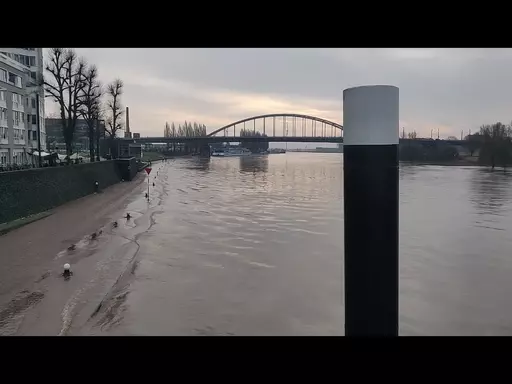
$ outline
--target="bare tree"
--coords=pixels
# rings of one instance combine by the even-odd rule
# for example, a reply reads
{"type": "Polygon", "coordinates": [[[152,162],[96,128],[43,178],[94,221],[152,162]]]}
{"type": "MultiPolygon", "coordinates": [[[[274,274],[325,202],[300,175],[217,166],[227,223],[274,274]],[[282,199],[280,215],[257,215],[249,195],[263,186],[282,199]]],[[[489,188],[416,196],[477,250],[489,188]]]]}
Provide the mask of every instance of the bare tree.
{"type": "Polygon", "coordinates": [[[408,133],[408,138],[411,139],[417,139],[417,132],[415,131],[411,132],[408,133]]]}
{"type": "Polygon", "coordinates": [[[90,161],[94,163],[95,157],[94,158],[95,150],[94,152],[95,143],[95,127],[98,122],[99,114],[100,114],[102,90],[101,85],[98,79],[98,71],[96,66],[91,66],[86,71],[84,76],[85,86],[82,90],[80,97],[81,103],[80,114],[85,121],[88,127],[90,161]]]}
{"type": "Polygon", "coordinates": [[[47,94],[46,97],[50,97],[60,106],[60,116],[62,124],[62,130],[66,146],[66,150],[69,163],[69,157],[72,153],[72,145],[75,131],[76,123],[81,105],[80,94],[85,86],[84,77],[86,69],[86,63],[82,58],[78,58],[73,49],[51,48],[49,55],[49,59],[45,66],[46,71],[52,75],[47,78],[43,78],[43,84],[47,94]]]}
{"type": "Polygon", "coordinates": [[[107,110],[108,116],[106,122],[105,130],[108,135],[109,143],[110,141],[111,154],[114,155],[114,140],[117,136],[117,133],[122,127],[121,119],[120,118],[123,112],[120,98],[123,93],[123,80],[117,79],[108,85],[107,90],[107,110]]]}

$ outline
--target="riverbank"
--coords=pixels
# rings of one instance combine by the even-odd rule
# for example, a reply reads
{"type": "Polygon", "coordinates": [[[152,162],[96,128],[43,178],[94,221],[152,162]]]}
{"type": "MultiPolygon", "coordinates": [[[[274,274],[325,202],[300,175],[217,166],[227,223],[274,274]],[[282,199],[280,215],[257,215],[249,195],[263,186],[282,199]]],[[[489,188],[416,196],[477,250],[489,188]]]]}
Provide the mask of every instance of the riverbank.
{"type": "Polygon", "coordinates": [[[406,161],[400,160],[400,164],[404,164],[418,166],[424,165],[447,166],[468,166],[485,167],[489,166],[479,163],[477,156],[472,158],[463,158],[452,161],[406,161]]]}
{"type": "MultiPolygon", "coordinates": [[[[131,197],[144,193],[145,186],[143,182],[146,178],[144,173],[138,173],[131,182],[121,182],[112,186],[97,194],[89,195],[62,205],[51,210],[52,214],[0,236],[0,243],[2,268],[0,272],[0,308],[9,302],[19,293],[30,288],[35,282],[45,278],[45,272],[58,253],[72,245],[77,243],[85,236],[98,231],[111,220],[113,215],[127,205],[131,197]]],[[[0,311],[0,327],[4,319],[10,312],[0,311]]]]}

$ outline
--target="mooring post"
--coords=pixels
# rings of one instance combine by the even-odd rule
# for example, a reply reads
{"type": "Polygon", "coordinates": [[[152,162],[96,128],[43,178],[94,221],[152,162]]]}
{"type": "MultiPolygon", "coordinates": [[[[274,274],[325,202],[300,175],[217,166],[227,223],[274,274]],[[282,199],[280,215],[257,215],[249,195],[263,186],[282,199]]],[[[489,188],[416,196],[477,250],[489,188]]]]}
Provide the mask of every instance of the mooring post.
{"type": "Polygon", "coordinates": [[[344,177],[344,236],[345,260],[344,264],[345,284],[345,336],[398,336],[398,302],[399,252],[398,248],[399,236],[399,211],[398,207],[399,195],[398,153],[399,135],[399,91],[397,87],[384,85],[352,87],[343,91],[344,177]]]}

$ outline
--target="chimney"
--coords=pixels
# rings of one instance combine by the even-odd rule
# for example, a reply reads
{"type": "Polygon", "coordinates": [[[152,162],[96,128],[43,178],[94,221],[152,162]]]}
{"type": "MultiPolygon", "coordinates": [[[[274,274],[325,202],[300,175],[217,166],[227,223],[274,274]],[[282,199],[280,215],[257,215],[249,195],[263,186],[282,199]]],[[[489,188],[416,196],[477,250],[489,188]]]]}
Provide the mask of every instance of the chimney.
{"type": "Polygon", "coordinates": [[[127,105],[126,110],[126,124],[125,137],[127,138],[131,138],[131,135],[129,123],[129,108],[127,105]]]}

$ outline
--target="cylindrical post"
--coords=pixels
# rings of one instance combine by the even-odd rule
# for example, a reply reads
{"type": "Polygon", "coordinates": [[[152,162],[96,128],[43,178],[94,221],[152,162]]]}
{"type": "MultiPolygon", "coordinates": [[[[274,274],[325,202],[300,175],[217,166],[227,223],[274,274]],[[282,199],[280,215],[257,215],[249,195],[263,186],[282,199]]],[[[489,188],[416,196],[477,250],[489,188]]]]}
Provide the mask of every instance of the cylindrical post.
{"type": "Polygon", "coordinates": [[[343,91],[344,161],[344,185],[345,299],[345,336],[398,336],[398,239],[399,219],[398,215],[399,187],[398,158],[399,128],[399,92],[398,87],[380,85],[350,88],[343,91]]]}

